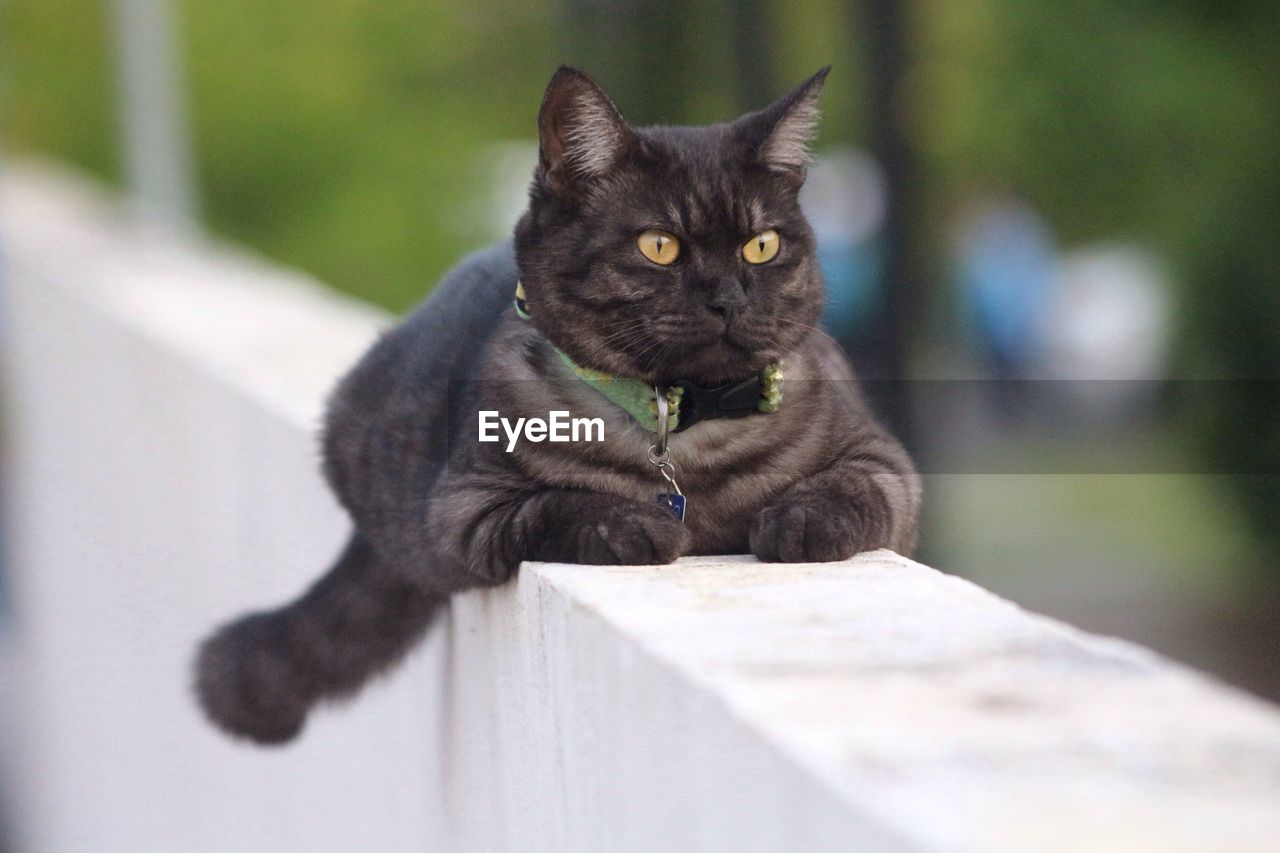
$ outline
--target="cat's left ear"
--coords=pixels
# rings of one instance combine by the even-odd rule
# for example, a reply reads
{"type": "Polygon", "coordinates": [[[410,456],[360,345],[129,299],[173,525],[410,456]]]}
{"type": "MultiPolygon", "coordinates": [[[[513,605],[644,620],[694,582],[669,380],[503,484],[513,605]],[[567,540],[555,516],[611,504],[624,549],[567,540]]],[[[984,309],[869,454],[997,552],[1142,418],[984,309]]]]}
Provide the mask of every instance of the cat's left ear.
{"type": "Polygon", "coordinates": [[[773,170],[793,175],[802,182],[807,168],[812,162],[811,145],[816,136],[820,114],[817,103],[831,66],[827,66],[766,108],[738,119],[734,124],[737,134],[758,162],[773,170]]]}

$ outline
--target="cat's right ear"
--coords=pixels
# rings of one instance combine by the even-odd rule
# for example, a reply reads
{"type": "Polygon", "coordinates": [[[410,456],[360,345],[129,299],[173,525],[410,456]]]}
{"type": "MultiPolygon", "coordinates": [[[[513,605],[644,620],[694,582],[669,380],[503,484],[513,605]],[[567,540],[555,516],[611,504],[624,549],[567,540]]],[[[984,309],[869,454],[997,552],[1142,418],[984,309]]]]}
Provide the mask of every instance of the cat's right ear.
{"type": "Polygon", "coordinates": [[[601,88],[581,71],[563,65],[553,76],[546,91],[539,114],[540,170],[543,181],[554,191],[569,197],[583,191],[613,168],[623,156],[632,137],[632,132],[613,103],[601,88]]]}

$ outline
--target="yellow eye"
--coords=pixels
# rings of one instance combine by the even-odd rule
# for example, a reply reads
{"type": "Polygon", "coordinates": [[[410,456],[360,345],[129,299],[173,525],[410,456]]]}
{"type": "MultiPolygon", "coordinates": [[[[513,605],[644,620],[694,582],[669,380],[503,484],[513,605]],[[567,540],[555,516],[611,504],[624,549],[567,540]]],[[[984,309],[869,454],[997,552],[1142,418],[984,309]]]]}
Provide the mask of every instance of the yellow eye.
{"type": "Polygon", "coordinates": [[[755,236],[742,247],[742,254],[744,259],[751,264],[762,264],[774,258],[778,253],[780,246],[780,237],[775,230],[769,229],[755,236]]]}
{"type": "Polygon", "coordinates": [[[680,249],[679,241],[672,235],[664,231],[658,230],[649,230],[642,233],[638,239],[638,246],[642,254],[651,261],[660,265],[670,265],[679,257],[680,249]]]}

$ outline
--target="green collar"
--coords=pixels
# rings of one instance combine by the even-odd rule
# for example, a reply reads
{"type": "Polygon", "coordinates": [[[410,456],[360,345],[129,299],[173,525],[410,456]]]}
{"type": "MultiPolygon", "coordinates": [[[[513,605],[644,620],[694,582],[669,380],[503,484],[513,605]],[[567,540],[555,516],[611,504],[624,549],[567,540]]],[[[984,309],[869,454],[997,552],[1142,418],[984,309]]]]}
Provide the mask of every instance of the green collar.
{"type": "MultiPolygon", "coordinates": [[[[683,379],[660,388],[667,398],[669,430],[677,433],[699,421],[721,417],[740,417],[757,412],[769,414],[777,412],[782,400],[782,373],[780,361],[766,366],[756,378],[707,388],[683,379]]],[[[658,433],[658,405],[656,397],[659,387],[638,379],[615,376],[578,365],[565,353],[552,345],[554,350],[565,365],[577,377],[630,415],[649,432],[658,433]]],[[[516,282],[515,309],[520,318],[528,319],[529,315],[522,283],[516,282]]]]}

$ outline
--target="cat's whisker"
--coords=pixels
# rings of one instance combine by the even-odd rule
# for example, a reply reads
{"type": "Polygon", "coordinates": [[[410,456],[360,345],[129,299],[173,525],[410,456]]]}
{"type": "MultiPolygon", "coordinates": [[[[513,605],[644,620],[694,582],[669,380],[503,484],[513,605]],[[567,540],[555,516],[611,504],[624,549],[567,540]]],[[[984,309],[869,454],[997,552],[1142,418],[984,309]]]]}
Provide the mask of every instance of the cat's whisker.
{"type": "Polygon", "coordinates": [[[608,344],[619,339],[630,337],[639,332],[644,332],[644,321],[642,320],[632,321],[631,325],[607,335],[601,339],[600,343],[608,344]]]}
{"type": "Polygon", "coordinates": [[[775,317],[771,319],[775,323],[791,325],[810,332],[815,332],[837,346],[843,348],[839,342],[817,324],[803,323],[785,318],[775,317]]]}

